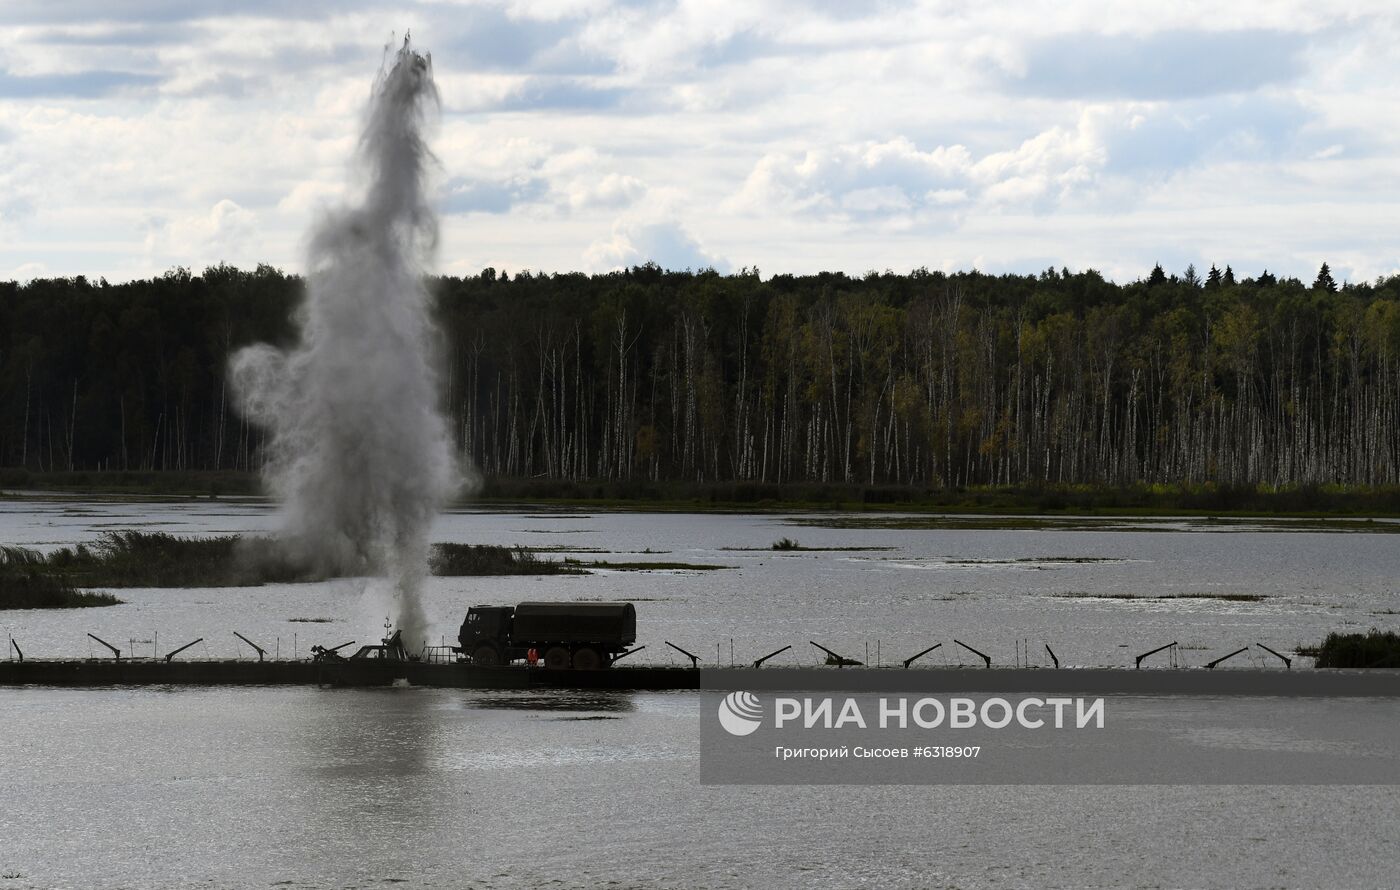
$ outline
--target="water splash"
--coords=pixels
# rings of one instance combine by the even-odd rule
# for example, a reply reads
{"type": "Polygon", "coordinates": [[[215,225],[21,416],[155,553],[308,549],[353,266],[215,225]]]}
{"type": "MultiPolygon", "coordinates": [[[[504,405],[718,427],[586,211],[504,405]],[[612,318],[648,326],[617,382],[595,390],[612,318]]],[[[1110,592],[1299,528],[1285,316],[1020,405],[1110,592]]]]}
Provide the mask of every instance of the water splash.
{"type": "Polygon", "coordinates": [[[459,467],[439,408],[436,340],[424,281],[437,245],[437,219],[427,195],[427,177],[434,160],[422,134],[428,117],[439,105],[429,56],[415,52],[406,37],[401,48],[387,54],[373,87],[356,161],[366,179],[361,201],[325,213],[310,232],[306,298],[299,311],[300,343],[285,352],[260,343],[233,355],[230,375],[243,412],[270,432],[264,468],[264,481],[283,506],[282,540],[292,556],[324,576],[373,576],[392,598],[393,619],[413,651],[428,637],[420,590],[426,576],[430,525],[442,505],[461,486],[465,467],[459,467]]]}

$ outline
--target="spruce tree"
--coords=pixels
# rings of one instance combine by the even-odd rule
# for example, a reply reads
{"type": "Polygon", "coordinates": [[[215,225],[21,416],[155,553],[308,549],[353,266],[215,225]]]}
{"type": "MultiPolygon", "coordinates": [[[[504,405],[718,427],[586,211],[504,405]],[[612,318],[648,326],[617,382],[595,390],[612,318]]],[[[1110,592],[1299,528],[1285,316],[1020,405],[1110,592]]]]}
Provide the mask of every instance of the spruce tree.
{"type": "Polygon", "coordinates": [[[1325,290],[1330,293],[1336,293],[1338,289],[1337,285],[1331,274],[1327,263],[1323,262],[1316,279],[1312,286],[1316,290],[1325,290]]]}

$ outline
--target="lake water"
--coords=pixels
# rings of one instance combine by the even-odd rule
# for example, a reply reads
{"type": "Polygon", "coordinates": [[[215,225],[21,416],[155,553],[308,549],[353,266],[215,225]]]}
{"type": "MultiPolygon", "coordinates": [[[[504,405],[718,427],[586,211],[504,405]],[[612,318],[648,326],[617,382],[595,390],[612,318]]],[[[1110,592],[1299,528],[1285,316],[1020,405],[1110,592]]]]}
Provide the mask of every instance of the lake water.
{"type": "MultiPolygon", "coordinates": [[[[694,694],[493,693],[461,690],[181,689],[0,689],[0,887],[286,886],[379,888],[399,879],[419,886],[824,887],[1392,886],[1400,869],[1400,791],[1381,787],[711,787],[698,784],[699,711],[694,694]]],[[[1014,664],[1024,639],[1032,661],[1045,662],[1045,642],[1068,664],[1132,664],[1132,655],[1177,639],[1178,658],[1194,666],[1256,641],[1284,652],[1333,630],[1396,626],[1400,539],[1387,530],[1333,532],[1283,524],[1125,523],[1092,530],[832,528],[802,524],[813,517],[524,510],[451,512],[436,525],[435,540],[577,548],[579,557],[716,564],[733,568],[707,572],[607,572],[578,577],[433,579],[428,613],[450,641],[468,604],[536,599],[636,599],[642,660],[671,661],[668,639],[711,659],[745,661],[792,643],[779,662],[809,664],[820,659],[809,638],[856,658],[893,662],[942,640],[932,663],[958,661],[954,636],[1014,664]],[[785,535],[808,547],[891,548],[777,553],[761,549],[785,535]],[[1262,594],[1257,603],[1178,595],[1262,594]]],[[[127,604],[103,609],[0,613],[0,622],[31,657],[87,655],[89,630],[142,656],[203,636],[199,656],[248,657],[232,630],[286,653],[318,644],[374,640],[385,615],[352,581],[237,589],[118,591],[127,604]]],[[[268,530],[276,520],[261,502],[192,500],[158,503],[35,498],[0,501],[0,541],[47,549],[134,527],[186,534],[268,530]]],[[[1268,666],[1255,649],[1228,664],[1268,666]]]]}

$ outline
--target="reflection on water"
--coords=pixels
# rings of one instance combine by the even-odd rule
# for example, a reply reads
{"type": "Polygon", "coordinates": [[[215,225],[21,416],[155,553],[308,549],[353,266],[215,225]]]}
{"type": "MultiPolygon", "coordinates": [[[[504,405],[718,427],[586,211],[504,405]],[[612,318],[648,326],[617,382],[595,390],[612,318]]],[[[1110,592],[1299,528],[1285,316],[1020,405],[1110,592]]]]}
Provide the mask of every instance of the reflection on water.
{"type": "Polygon", "coordinates": [[[1395,789],[1356,787],[707,787],[698,785],[698,697],[687,693],[557,697],[588,710],[555,709],[548,694],[474,696],[457,690],[349,690],[268,688],[184,690],[2,690],[0,699],[0,874],[21,874],[0,887],[250,887],[290,882],[305,887],[373,887],[398,879],[416,886],[565,887],[606,884],[645,888],[706,887],[1305,886],[1385,886],[1393,883],[1400,842],[1393,829],[1400,802],[1395,789]],[[503,699],[537,707],[495,707],[503,699]]]}
{"type": "Polygon", "coordinates": [[[492,710],[596,712],[628,713],[635,710],[632,694],[627,692],[611,692],[607,693],[572,691],[531,690],[514,693],[501,693],[466,695],[461,702],[465,708],[492,710]]]}
{"type": "Polygon", "coordinates": [[[350,690],[323,689],[321,693],[332,698],[330,714],[309,715],[297,723],[299,740],[292,749],[294,766],[310,778],[381,777],[389,781],[422,773],[428,757],[442,730],[426,697],[412,691],[391,689],[356,690],[367,695],[346,695],[350,690]]]}

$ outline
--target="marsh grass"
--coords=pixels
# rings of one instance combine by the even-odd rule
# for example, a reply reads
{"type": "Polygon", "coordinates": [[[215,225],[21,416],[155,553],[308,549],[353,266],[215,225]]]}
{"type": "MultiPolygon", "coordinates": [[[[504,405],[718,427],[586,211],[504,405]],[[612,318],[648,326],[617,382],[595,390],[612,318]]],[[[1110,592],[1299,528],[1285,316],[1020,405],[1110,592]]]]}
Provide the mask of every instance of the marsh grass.
{"type": "MultiPolygon", "coordinates": [[[[57,551],[48,558],[48,569],[79,586],[120,587],[238,587],[323,580],[326,575],[295,559],[271,537],[180,537],[161,532],[124,531],[105,534],[96,544],[57,551]]],[[[433,546],[429,562],[433,574],[449,576],[478,575],[529,575],[572,574],[578,571],[523,549],[490,545],[438,544],[433,546]]]]}
{"type": "Polygon", "coordinates": [[[1146,601],[1153,598],[1126,593],[1100,593],[1078,592],[1070,592],[1054,594],[1057,598],[1080,599],[1119,600],[1141,600],[1146,601]]]}
{"type": "Polygon", "coordinates": [[[1150,596],[1127,593],[1106,593],[1073,592],[1056,594],[1055,597],[1077,599],[1124,600],[1133,601],[1156,602],[1174,600],[1216,600],[1232,602],[1259,602],[1266,599],[1266,595],[1245,593],[1212,593],[1204,592],[1196,593],[1168,594],[1157,596],[1150,596]]]}
{"type": "Polygon", "coordinates": [[[1337,518],[1308,517],[1291,519],[1282,514],[1274,516],[1161,516],[1106,513],[1102,515],[1021,515],[1011,514],[892,516],[869,514],[857,516],[818,516],[790,518],[786,522],[791,525],[847,530],[1015,530],[1194,533],[1241,529],[1262,533],[1329,532],[1400,533],[1400,522],[1375,522],[1372,518],[1341,517],[1337,518]]]}
{"type": "MultiPolygon", "coordinates": [[[[265,537],[181,537],[166,533],[128,530],[106,533],[94,544],[61,549],[47,555],[21,548],[4,548],[0,571],[4,592],[0,603],[52,603],[56,605],[104,605],[119,602],[109,595],[84,593],[79,588],[175,588],[240,587],[322,580],[327,576],[292,558],[275,540],[265,537]]],[[[542,558],[531,548],[449,543],[432,546],[429,569],[438,576],[583,575],[591,568],[640,571],[653,570],[712,570],[730,567],[676,562],[619,562],[542,558]]],[[[0,607],[25,608],[38,606],[10,605],[0,607]]]]}
{"type": "Polygon", "coordinates": [[[566,558],[564,562],[569,566],[582,570],[593,568],[626,571],[678,570],[695,571],[707,571],[733,568],[732,566],[665,561],[649,562],[633,561],[579,560],[566,558]]]}
{"type": "Polygon", "coordinates": [[[1400,668],[1400,635],[1392,631],[1381,631],[1374,628],[1365,634],[1358,633],[1344,634],[1332,632],[1316,648],[1298,648],[1298,654],[1315,656],[1317,668],[1400,668]]]}
{"type": "Polygon", "coordinates": [[[81,587],[240,587],[313,580],[315,574],[293,560],[269,538],[233,536],[217,537],[181,537],[162,532],[120,531],[105,533],[95,544],[61,549],[47,556],[47,569],[81,587]]]}
{"type": "Polygon", "coordinates": [[[766,547],[722,547],[717,549],[724,551],[739,552],[798,551],[803,552],[852,552],[875,551],[890,551],[898,548],[889,546],[803,546],[797,541],[790,538],[784,537],[766,547]]]}
{"type": "Polygon", "coordinates": [[[573,565],[567,559],[563,562],[541,558],[530,549],[495,545],[478,545],[455,543],[434,544],[430,560],[430,567],[434,575],[443,576],[541,575],[583,574],[582,569],[573,565]]]}
{"type": "Polygon", "coordinates": [[[53,574],[48,570],[46,557],[37,551],[11,546],[0,546],[0,610],[15,609],[66,608],[106,606],[121,604],[121,600],[111,594],[79,590],[67,579],[53,574]]]}
{"type": "Polygon", "coordinates": [[[1212,599],[1233,602],[1260,602],[1267,598],[1266,595],[1260,594],[1238,593],[1187,593],[1170,595],[1162,598],[1167,599],[1212,599]]]}
{"type": "Polygon", "coordinates": [[[561,560],[542,559],[538,556],[536,548],[446,543],[434,545],[430,564],[434,574],[442,576],[531,575],[549,575],[588,574],[589,569],[606,569],[624,571],[672,570],[695,570],[700,571],[730,568],[726,566],[672,562],[609,561],[566,557],[561,560]]]}

